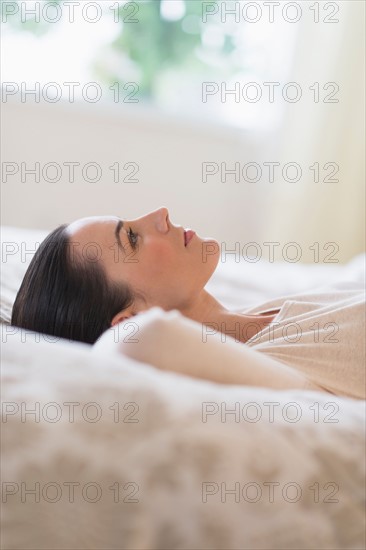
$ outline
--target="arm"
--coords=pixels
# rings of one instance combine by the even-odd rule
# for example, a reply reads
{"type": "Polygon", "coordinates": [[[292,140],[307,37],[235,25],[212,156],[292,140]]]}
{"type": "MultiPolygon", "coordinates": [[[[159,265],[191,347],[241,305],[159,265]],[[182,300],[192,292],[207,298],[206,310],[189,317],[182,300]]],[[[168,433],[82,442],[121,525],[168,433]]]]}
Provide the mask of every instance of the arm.
{"type": "Polygon", "coordinates": [[[176,310],[166,312],[159,308],[153,308],[148,311],[138,315],[128,322],[123,323],[126,329],[130,324],[129,331],[130,337],[126,337],[126,332],[120,326],[118,340],[115,344],[115,348],[118,352],[138,361],[150,364],[162,370],[177,372],[191,377],[204,379],[223,384],[245,385],[267,387],[277,389],[291,389],[295,388],[313,390],[324,390],[306,378],[303,374],[288,366],[248,347],[244,344],[235,342],[233,338],[227,337],[225,342],[221,342],[221,334],[210,335],[206,341],[202,342],[202,328],[201,324],[186,318],[176,310]],[[135,326],[134,335],[131,329],[135,326]]]}

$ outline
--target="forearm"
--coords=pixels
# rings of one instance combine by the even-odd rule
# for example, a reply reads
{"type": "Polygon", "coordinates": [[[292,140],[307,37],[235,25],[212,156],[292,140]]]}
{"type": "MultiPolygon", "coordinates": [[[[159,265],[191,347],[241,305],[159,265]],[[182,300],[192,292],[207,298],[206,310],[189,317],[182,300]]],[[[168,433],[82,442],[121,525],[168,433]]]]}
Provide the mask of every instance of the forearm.
{"type": "Polygon", "coordinates": [[[202,337],[202,325],[187,318],[175,311],[158,316],[153,322],[144,323],[144,319],[138,315],[131,320],[136,324],[138,330],[134,336],[135,342],[125,339],[119,345],[119,350],[126,355],[138,361],[148,363],[162,370],[177,372],[189,376],[209,380],[217,383],[268,387],[276,389],[288,389],[292,388],[309,389],[322,389],[309,381],[305,376],[288,366],[227,337],[225,342],[221,342],[221,335],[217,334],[210,335],[204,343],[202,337]],[[138,316],[141,321],[140,327],[138,316]]]}

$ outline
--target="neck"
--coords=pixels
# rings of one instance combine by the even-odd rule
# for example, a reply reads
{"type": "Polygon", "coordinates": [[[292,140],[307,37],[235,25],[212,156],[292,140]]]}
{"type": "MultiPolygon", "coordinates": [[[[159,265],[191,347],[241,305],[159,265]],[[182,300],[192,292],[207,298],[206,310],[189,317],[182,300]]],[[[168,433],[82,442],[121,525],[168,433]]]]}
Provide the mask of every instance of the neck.
{"type": "Polygon", "coordinates": [[[180,312],[185,316],[205,326],[203,330],[203,336],[219,332],[230,336],[236,340],[244,343],[260,331],[272,321],[275,315],[249,315],[232,312],[226,308],[207,291],[203,289],[198,297],[192,305],[184,308],[180,308],[180,312]]]}

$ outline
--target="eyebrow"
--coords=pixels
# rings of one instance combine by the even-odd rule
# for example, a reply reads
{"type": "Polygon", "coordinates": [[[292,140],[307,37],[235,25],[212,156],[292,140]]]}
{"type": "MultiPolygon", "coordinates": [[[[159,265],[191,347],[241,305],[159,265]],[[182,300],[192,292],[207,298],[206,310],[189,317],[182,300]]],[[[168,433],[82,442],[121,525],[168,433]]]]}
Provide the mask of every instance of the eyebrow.
{"type": "Polygon", "coordinates": [[[125,254],[125,251],[121,241],[120,235],[120,231],[123,227],[123,221],[121,220],[119,220],[116,226],[114,234],[119,247],[121,251],[125,254]]]}

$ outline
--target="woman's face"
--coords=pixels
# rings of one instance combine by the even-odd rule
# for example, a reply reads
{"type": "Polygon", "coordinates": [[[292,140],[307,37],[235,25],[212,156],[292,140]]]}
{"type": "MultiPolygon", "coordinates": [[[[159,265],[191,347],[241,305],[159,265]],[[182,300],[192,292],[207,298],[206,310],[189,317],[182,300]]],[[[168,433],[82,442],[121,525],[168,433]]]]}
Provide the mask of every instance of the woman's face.
{"type": "Polygon", "coordinates": [[[134,314],[154,306],[158,306],[166,310],[175,309],[181,310],[191,307],[215,270],[219,260],[220,249],[217,241],[213,239],[203,239],[196,234],[185,247],[184,227],[171,224],[168,210],[164,207],[131,221],[112,216],[90,217],[77,220],[68,226],[71,250],[76,252],[85,262],[98,260],[103,264],[109,280],[129,284],[133,290],[143,295],[146,301],[142,302],[137,301],[132,308],[134,314]]]}

